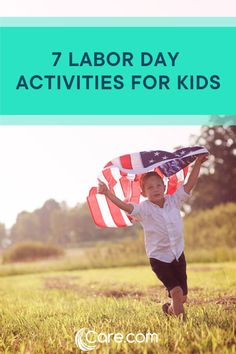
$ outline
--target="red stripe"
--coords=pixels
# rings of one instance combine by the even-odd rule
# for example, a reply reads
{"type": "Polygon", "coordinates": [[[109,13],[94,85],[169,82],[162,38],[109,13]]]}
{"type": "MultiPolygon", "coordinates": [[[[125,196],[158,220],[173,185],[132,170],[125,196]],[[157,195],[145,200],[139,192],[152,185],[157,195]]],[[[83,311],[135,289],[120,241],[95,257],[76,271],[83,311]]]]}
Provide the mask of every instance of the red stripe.
{"type": "Polygon", "coordinates": [[[122,177],[120,180],[120,183],[125,197],[124,202],[131,202],[138,203],[140,198],[140,184],[138,180],[131,181],[126,178],[122,177]]]}
{"type": "Polygon", "coordinates": [[[170,195],[174,193],[176,191],[177,187],[177,182],[178,184],[177,177],[176,175],[173,175],[168,178],[168,183],[167,194],[171,194],[170,195]]]}
{"type": "Polygon", "coordinates": [[[97,188],[95,187],[94,187],[90,189],[89,196],[88,195],[87,200],[90,210],[91,214],[93,218],[94,222],[97,226],[105,228],[107,226],[103,218],[101,211],[99,207],[96,196],[97,192],[97,188]]]}
{"type": "Polygon", "coordinates": [[[121,177],[120,182],[121,187],[124,195],[124,202],[127,202],[129,198],[129,191],[131,194],[130,186],[131,188],[130,181],[125,177],[121,177]]]}
{"type": "Polygon", "coordinates": [[[126,169],[131,169],[133,168],[130,154],[126,154],[128,155],[124,155],[120,157],[120,162],[122,167],[126,169]]]}
{"type": "Polygon", "coordinates": [[[120,175],[126,177],[127,175],[127,173],[120,170],[120,175]]]}
{"type": "Polygon", "coordinates": [[[164,175],[159,168],[159,167],[155,168],[154,170],[159,176],[163,178],[164,176],[164,175]]]}
{"type": "Polygon", "coordinates": [[[186,168],[185,166],[183,170],[184,174],[184,180],[187,174],[189,169],[188,166],[186,168]]]}
{"type": "Polygon", "coordinates": [[[113,163],[111,161],[107,163],[104,167],[105,168],[106,168],[113,165],[113,163]]]}
{"type": "Polygon", "coordinates": [[[131,202],[135,203],[139,203],[140,199],[140,191],[141,193],[140,185],[139,181],[133,181],[132,184],[132,191],[131,202]]]}
{"type": "MultiPolygon", "coordinates": [[[[117,226],[118,227],[122,227],[127,226],[127,224],[124,219],[120,209],[112,202],[111,203],[110,199],[106,198],[106,200],[110,213],[111,216],[114,222],[117,226]]],[[[109,185],[109,189],[110,189],[113,194],[114,192],[114,186],[120,182],[116,180],[112,174],[110,169],[103,171],[103,174],[107,181],[109,185]]]]}
{"type": "Polygon", "coordinates": [[[108,170],[103,170],[102,172],[106,180],[107,181],[110,188],[113,193],[113,189],[114,187],[117,183],[116,179],[113,176],[111,172],[111,169],[106,169],[108,170]]]}
{"type": "Polygon", "coordinates": [[[117,226],[118,227],[123,227],[127,226],[127,225],[121,213],[121,211],[114,203],[109,200],[111,199],[106,198],[107,203],[110,211],[111,216],[114,222],[117,226]]]}
{"type": "MultiPolygon", "coordinates": [[[[98,188],[94,187],[90,190],[87,200],[90,210],[92,216],[95,224],[99,227],[103,228],[108,227],[106,223],[105,222],[100,209],[99,204],[97,200],[97,189],[98,188]]],[[[119,208],[107,198],[105,197],[110,213],[111,216],[114,222],[117,227],[123,227],[127,226],[127,224],[124,219],[119,208]]]]}

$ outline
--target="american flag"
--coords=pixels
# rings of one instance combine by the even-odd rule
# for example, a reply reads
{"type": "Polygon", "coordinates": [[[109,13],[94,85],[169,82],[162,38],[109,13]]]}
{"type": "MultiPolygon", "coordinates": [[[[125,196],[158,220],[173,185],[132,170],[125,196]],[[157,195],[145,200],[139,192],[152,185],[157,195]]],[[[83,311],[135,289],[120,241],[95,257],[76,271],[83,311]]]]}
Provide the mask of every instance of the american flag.
{"type": "MultiPolygon", "coordinates": [[[[141,200],[140,179],[143,174],[150,171],[155,171],[163,178],[166,188],[165,193],[170,195],[174,193],[179,186],[183,184],[188,173],[188,165],[196,159],[199,154],[208,153],[207,149],[199,146],[189,147],[179,149],[172,153],[160,150],[150,151],[144,151],[125,155],[115,158],[105,165],[98,178],[106,183],[111,192],[125,202],[139,203],[141,200]]],[[[127,216],[125,212],[120,209],[105,196],[97,193],[97,187],[92,187],[87,198],[88,204],[95,224],[100,227],[123,227],[132,225],[132,218],[127,216]]]]}

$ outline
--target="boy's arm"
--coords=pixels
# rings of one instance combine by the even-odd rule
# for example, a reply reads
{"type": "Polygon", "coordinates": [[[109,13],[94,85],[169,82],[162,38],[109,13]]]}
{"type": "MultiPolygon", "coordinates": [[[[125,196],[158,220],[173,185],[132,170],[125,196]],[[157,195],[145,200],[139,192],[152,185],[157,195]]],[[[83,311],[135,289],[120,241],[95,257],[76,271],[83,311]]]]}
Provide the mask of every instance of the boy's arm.
{"type": "Polygon", "coordinates": [[[106,185],[106,184],[99,180],[98,188],[98,192],[99,194],[103,194],[107,197],[119,208],[123,210],[129,214],[132,213],[132,212],[134,208],[132,204],[126,203],[122,201],[111,192],[106,185]]]}
{"type": "Polygon", "coordinates": [[[208,154],[200,154],[196,160],[192,170],[189,177],[188,181],[185,185],[184,183],[184,190],[186,193],[190,193],[190,192],[193,188],[196,185],[200,170],[201,166],[201,164],[207,160],[208,158],[208,154]]]}

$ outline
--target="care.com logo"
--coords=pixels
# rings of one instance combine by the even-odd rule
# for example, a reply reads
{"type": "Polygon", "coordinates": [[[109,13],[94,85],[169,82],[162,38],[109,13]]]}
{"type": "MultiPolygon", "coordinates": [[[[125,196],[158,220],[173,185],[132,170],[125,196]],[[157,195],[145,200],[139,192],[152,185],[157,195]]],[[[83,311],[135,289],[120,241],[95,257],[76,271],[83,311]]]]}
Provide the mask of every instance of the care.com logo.
{"type": "Polygon", "coordinates": [[[96,348],[96,346],[100,343],[106,344],[112,341],[116,343],[128,342],[129,343],[158,343],[158,333],[144,333],[146,334],[140,333],[135,334],[133,333],[128,333],[126,336],[121,333],[106,333],[102,332],[98,333],[94,330],[90,330],[87,328],[83,328],[76,332],[75,338],[75,342],[77,346],[83,351],[90,351],[96,348]]]}

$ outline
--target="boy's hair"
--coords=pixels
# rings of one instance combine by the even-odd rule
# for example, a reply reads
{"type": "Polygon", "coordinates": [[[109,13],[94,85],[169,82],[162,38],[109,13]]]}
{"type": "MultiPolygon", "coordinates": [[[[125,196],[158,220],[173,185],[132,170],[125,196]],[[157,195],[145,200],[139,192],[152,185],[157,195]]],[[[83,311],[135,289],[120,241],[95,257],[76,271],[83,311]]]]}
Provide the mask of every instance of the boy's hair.
{"type": "Polygon", "coordinates": [[[149,172],[148,172],[142,175],[140,181],[140,186],[142,191],[144,191],[146,181],[151,177],[154,176],[159,178],[163,183],[164,185],[164,182],[162,178],[157,172],[153,171],[149,172]]]}

